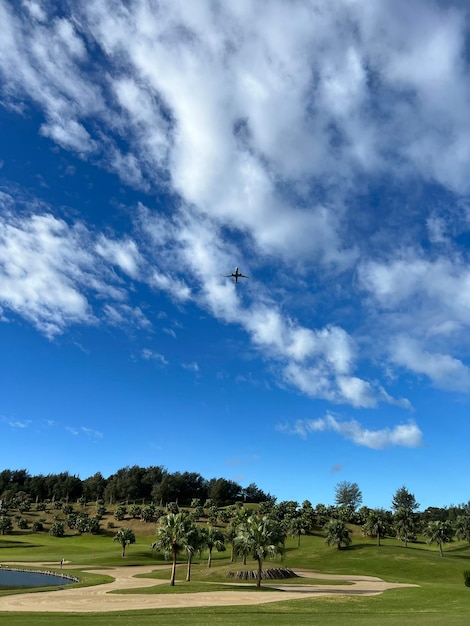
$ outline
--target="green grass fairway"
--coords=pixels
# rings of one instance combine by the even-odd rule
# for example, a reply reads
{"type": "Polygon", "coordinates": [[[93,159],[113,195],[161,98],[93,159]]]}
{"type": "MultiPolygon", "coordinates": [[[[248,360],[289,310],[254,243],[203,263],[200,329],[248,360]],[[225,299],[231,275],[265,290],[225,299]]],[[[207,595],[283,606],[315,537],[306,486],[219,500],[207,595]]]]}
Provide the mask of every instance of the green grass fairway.
{"type": "MultiPolygon", "coordinates": [[[[376,596],[346,596],[339,594],[319,599],[303,599],[240,607],[192,608],[122,611],[110,614],[0,613],[0,622],[13,626],[28,624],[55,626],[82,624],[87,626],[132,625],[144,626],[157,623],[168,625],[247,624],[319,624],[324,625],[417,626],[467,626],[470,614],[470,589],[464,586],[463,571],[470,568],[470,545],[459,542],[446,546],[444,558],[440,558],[437,547],[421,542],[405,548],[397,540],[385,539],[381,547],[355,531],[351,549],[339,551],[326,545],[322,535],[304,536],[298,549],[294,539],[288,539],[283,565],[292,568],[306,568],[314,570],[313,579],[302,583],[322,583],[322,573],[378,576],[389,582],[414,583],[420,587],[390,590],[376,596]]],[[[51,537],[45,533],[8,535],[0,538],[0,562],[17,561],[29,562],[54,561],[58,563],[62,557],[74,565],[94,567],[164,564],[164,560],[149,548],[153,538],[149,525],[145,526],[145,532],[138,534],[136,544],[129,546],[126,559],[120,556],[120,546],[111,540],[115,530],[107,535],[71,535],[60,538],[51,537]]],[[[197,592],[225,587],[219,584],[236,582],[226,577],[227,571],[242,569],[240,561],[230,565],[228,553],[213,553],[213,568],[207,569],[205,554],[194,561],[191,583],[185,583],[186,567],[184,560],[178,565],[176,588],[163,584],[139,590],[133,593],[180,593],[186,591],[197,592]]],[[[170,568],[152,573],[154,579],[169,578],[170,568]]],[[[279,566],[279,561],[264,564],[266,568],[279,566]]],[[[255,570],[255,563],[249,560],[248,567],[255,570]]],[[[256,593],[271,593],[262,589],[256,593]]]]}

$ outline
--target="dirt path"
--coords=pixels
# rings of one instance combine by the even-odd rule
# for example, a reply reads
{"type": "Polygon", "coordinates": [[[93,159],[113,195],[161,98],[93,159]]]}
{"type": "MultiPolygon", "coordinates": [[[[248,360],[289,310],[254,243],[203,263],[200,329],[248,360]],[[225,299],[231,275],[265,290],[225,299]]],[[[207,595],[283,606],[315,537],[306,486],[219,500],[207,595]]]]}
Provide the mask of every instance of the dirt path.
{"type": "MultiPolygon", "coordinates": [[[[215,591],[211,592],[158,595],[128,594],[124,595],[108,594],[111,590],[139,588],[169,583],[165,580],[135,578],[135,575],[149,573],[158,569],[167,569],[168,565],[162,566],[145,566],[121,567],[102,569],[90,568],[85,571],[113,576],[113,582],[95,586],[73,589],[67,588],[48,592],[23,594],[0,597],[0,611],[65,612],[106,612],[139,609],[240,605],[250,605],[303,598],[322,597],[335,594],[348,595],[377,595],[388,589],[417,586],[408,584],[388,583],[376,577],[325,574],[308,570],[294,570],[301,576],[319,577],[323,580],[340,580],[350,584],[340,585],[286,585],[269,582],[269,586],[278,590],[266,594],[247,591],[215,591]]],[[[51,564],[31,563],[27,565],[46,566],[51,564]]]]}

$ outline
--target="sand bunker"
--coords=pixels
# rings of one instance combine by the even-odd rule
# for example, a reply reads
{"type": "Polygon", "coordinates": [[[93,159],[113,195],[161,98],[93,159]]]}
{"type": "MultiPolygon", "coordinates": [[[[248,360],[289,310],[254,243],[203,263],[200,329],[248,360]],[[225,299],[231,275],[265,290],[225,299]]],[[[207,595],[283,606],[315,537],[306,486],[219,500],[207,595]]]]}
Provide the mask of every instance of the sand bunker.
{"type": "MultiPolygon", "coordinates": [[[[363,576],[330,575],[308,570],[294,569],[299,576],[317,577],[326,580],[344,581],[346,585],[301,585],[276,583],[272,581],[264,585],[279,590],[266,593],[256,593],[244,590],[241,585],[240,591],[210,591],[199,593],[156,595],[131,594],[121,595],[107,593],[114,590],[142,588],[159,584],[169,584],[166,580],[135,578],[136,574],[145,574],[160,569],[168,569],[164,566],[138,566],[101,569],[92,567],[83,569],[93,573],[109,575],[115,578],[113,582],[95,586],[73,589],[64,589],[46,592],[15,595],[0,597],[0,611],[63,612],[75,612],[79,613],[184,607],[198,607],[240,605],[251,605],[304,598],[316,598],[332,595],[375,595],[389,589],[417,586],[408,584],[389,583],[375,577],[363,576]]],[[[51,564],[40,564],[46,566],[51,564]]]]}

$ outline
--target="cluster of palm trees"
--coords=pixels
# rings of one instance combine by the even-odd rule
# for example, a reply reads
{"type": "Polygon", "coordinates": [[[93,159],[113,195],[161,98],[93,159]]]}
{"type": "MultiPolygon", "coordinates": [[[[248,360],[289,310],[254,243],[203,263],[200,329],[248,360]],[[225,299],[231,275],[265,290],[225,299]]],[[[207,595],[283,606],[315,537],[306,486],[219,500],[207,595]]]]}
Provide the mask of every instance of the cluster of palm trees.
{"type": "Polygon", "coordinates": [[[438,543],[440,555],[443,556],[443,544],[452,542],[454,535],[460,540],[470,541],[470,515],[459,515],[452,524],[449,520],[437,520],[429,522],[425,525],[421,523],[417,514],[408,508],[400,507],[393,515],[382,509],[375,509],[369,510],[367,518],[362,528],[364,535],[377,537],[377,546],[381,546],[381,539],[388,535],[394,535],[407,546],[409,542],[416,542],[418,533],[422,532],[428,543],[438,543]]]}
{"type": "MultiPolygon", "coordinates": [[[[240,505],[222,509],[212,506],[208,507],[207,526],[197,524],[204,510],[195,499],[193,511],[180,510],[176,507],[168,507],[167,513],[159,518],[156,539],[152,547],[172,562],[170,585],[175,584],[177,558],[182,554],[186,555],[187,565],[186,581],[190,581],[193,555],[208,551],[207,566],[211,568],[213,551],[224,551],[230,546],[230,562],[234,562],[236,556],[240,557],[245,566],[249,555],[258,563],[257,586],[261,584],[262,563],[267,559],[283,553],[287,535],[297,537],[297,545],[300,546],[301,535],[312,532],[315,528],[322,527],[326,538],[326,543],[339,549],[346,548],[351,544],[351,532],[342,516],[328,516],[328,511],[323,511],[320,504],[314,509],[309,501],[304,501],[300,508],[296,501],[284,501],[275,506],[272,502],[261,503],[256,511],[240,505]],[[219,518],[225,525],[223,531],[216,525],[219,518]]],[[[454,534],[461,540],[470,541],[470,514],[459,515],[452,524],[448,521],[432,521],[423,527],[416,509],[418,505],[412,495],[403,486],[395,495],[393,506],[394,513],[380,509],[369,509],[365,507],[360,511],[363,522],[362,529],[364,536],[376,536],[378,547],[385,536],[393,536],[404,542],[405,546],[417,540],[418,533],[423,533],[429,543],[437,543],[442,557],[444,544],[451,542],[454,534]]],[[[113,539],[121,544],[123,557],[128,544],[136,542],[132,529],[122,527],[113,539]]]]}
{"type": "Polygon", "coordinates": [[[194,522],[186,511],[175,513],[170,513],[160,518],[157,532],[156,541],[152,544],[152,548],[162,553],[165,558],[172,561],[172,567],[170,585],[175,585],[177,559],[180,554],[184,553],[187,560],[187,569],[186,580],[191,581],[191,565],[193,556],[203,550],[208,550],[208,567],[211,567],[213,550],[226,551],[226,543],[231,544],[231,560],[234,560],[235,554],[240,555],[245,563],[248,555],[255,559],[258,565],[257,583],[260,587],[262,566],[265,559],[283,553],[283,547],[286,535],[281,526],[277,521],[267,516],[260,516],[241,509],[238,515],[231,520],[227,526],[224,533],[219,529],[213,526],[201,527],[194,522]]]}

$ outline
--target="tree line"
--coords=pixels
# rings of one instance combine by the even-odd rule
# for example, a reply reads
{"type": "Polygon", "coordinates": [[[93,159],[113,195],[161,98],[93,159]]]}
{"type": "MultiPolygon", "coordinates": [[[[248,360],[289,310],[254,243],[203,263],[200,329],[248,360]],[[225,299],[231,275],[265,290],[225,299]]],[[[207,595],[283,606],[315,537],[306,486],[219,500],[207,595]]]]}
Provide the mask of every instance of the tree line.
{"type": "MultiPolygon", "coordinates": [[[[83,480],[69,473],[31,475],[26,469],[14,470],[6,469],[0,472],[0,508],[10,507],[26,501],[35,502],[96,502],[101,501],[106,504],[149,502],[165,508],[170,502],[185,507],[197,500],[202,504],[206,502],[221,507],[241,502],[262,504],[262,511],[268,512],[276,502],[276,497],[262,490],[254,482],[244,488],[235,481],[222,478],[207,479],[196,472],[169,472],[162,466],[142,467],[135,465],[125,467],[106,478],[99,472],[83,480]]],[[[333,519],[358,525],[366,525],[372,509],[362,505],[362,492],[356,482],[341,481],[335,486],[335,505],[316,504],[315,509],[318,525],[322,525],[327,521],[333,519]]],[[[390,526],[392,514],[402,509],[412,512],[414,520],[418,526],[437,521],[454,523],[459,516],[470,514],[470,503],[440,507],[429,507],[421,511],[414,495],[404,485],[392,496],[391,510],[380,509],[380,515],[390,526]]],[[[288,515],[300,508],[298,503],[293,501],[282,501],[276,507],[281,517],[286,509],[288,515]]]]}
{"type": "Polygon", "coordinates": [[[120,469],[115,473],[106,478],[99,472],[83,480],[69,473],[31,475],[26,469],[14,470],[6,469],[0,472],[0,498],[7,506],[15,500],[27,498],[34,502],[56,501],[73,502],[82,499],[87,502],[102,500],[108,504],[135,501],[152,501],[164,506],[169,502],[176,502],[182,506],[188,506],[194,498],[204,501],[210,499],[221,507],[238,502],[256,503],[276,500],[271,494],[265,492],[253,483],[244,488],[234,481],[223,478],[206,479],[197,472],[169,472],[162,466],[142,467],[135,465],[120,469]]]}

